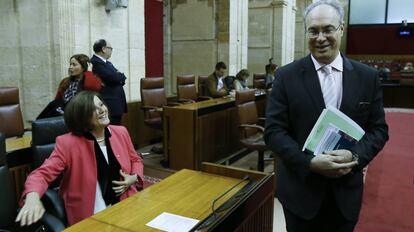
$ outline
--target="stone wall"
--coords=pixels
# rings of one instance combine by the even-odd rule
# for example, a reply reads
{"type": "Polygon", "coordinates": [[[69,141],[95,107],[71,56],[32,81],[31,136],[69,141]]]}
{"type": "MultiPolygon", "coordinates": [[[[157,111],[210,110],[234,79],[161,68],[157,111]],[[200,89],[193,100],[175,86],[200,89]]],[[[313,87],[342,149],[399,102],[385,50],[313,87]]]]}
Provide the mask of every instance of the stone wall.
{"type": "Polygon", "coordinates": [[[268,58],[274,58],[274,62],[280,66],[293,61],[295,48],[295,25],[296,5],[295,0],[249,0],[248,39],[248,68],[251,73],[265,73],[265,66],[268,62],[268,58]]]}
{"type": "Polygon", "coordinates": [[[128,78],[125,88],[128,101],[139,100],[139,78],[145,76],[145,49],[144,28],[144,0],[129,1],[129,5],[127,9],[121,8],[106,13],[105,9],[104,0],[61,0],[57,1],[25,0],[2,0],[0,4],[0,29],[2,33],[0,40],[0,86],[17,86],[20,90],[20,100],[25,121],[33,120],[46,105],[50,101],[54,98],[59,83],[67,74],[70,56],[78,53],[93,54],[92,46],[94,41],[100,38],[104,38],[110,41],[114,50],[111,60],[118,69],[126,74],[128,78]]]}

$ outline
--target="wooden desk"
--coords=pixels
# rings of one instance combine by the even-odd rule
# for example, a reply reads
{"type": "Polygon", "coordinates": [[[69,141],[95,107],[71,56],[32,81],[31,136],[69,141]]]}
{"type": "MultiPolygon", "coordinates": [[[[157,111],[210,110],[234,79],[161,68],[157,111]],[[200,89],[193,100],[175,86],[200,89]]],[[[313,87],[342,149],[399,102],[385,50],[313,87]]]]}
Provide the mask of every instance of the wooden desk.
{"type": "MultiPolygon", "coordinates": [[[[247,174],[254,180],[254,187],[239,201],[222,214],[218,216],[216,221],[209,226],[209,231],[232,231],[236,228],[252,226],[251,222],[257,224],[258,231],[272,231],[273,216],[274,182],[273,175],[232,168],[211,164],[203,164],[203,172],[184,169],[158,183],[153,185],[141,192],[103,211],[72,226],[64,231],[113,231],[159,231],[144,225],[163,212],[167,212],[201,220],[207,218],[212,212],[212,201],[236,184],[247,174]]],[[[245,181],[225,195],[216,205],[218,207],[232,196],[248,182],[245,181]]]]}
{"type": "Polygon", "coordinates": [[[25,134],[21,137],[14,138],[10,138],[6,139],[6,152],[9,153],[14,151],[26,149],[31,147],[31,143],[32,137],[31,133],[26,133],[28,134],[25,134]]]}
{"type": "Polygon", "coordinates": [[[12,176],[15,183],[15,188],[17,199],[18,201],[24,188],[24,183],[28,174],[32,171],[30,165],[32,163],[31,146],[32,136],[30,131],[29,133],[25,133],[22,137],[14,138],[10,138],[6,139],[6,148],[7,158],[6,156],[7,161],[6,162],[8,166],[12,176]]]}
{"type": "Polygon", "coordinates": [[[174,107],[164,107],[163,119],[164,127],[164,154],[168,157],[170,168],[177,170],[185,168],[199,170],[201,162],[215,162],[226,157],[240,149],[237,120],[237,113],[235,105],[234,98],[217,98],[213,99],[174,107]]]}
{"type": "MultiPolygon", "coordinates": [[[[215,162],[223,159],[241,149],[242,147],[239,141],[239,131],[238,126],[237,111],[234,98],[218,98],[204,101],[172,107],[164,107],[163,118],[164,128],[163,126],[164,136],[164,154],[168,157],[170,168],[177,170],[185,168],[199,170],[201,162],[215,162]]],[[[260,115],[264,115],[264,106],[266,102],[266,95],[263,93],[256,96],[257,107],[260,115]]]]}

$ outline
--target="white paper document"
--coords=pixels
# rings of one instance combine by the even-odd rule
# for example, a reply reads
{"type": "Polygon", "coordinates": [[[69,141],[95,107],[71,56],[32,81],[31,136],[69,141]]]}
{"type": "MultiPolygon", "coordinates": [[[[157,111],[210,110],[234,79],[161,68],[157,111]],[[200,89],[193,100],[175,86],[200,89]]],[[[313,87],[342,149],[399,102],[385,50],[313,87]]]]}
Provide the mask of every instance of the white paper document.
{"type": "Polygon", "coordinates": [[[187,232],[199,222],[199,220],[194,219],[177,215],[164,212],[146,224],[146,226],[147,226],[161,230],[171,232],[187,232]]]}

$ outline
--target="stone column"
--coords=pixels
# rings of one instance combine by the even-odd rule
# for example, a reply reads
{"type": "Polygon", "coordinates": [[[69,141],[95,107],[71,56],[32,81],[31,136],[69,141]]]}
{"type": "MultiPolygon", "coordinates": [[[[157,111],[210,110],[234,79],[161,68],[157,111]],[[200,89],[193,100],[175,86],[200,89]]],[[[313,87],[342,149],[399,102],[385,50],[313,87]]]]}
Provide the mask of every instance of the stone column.
{"type": "Polygon", "coordinates": [[[247,68],[247,64],[248,30],[248,0],[230,0],[229,29],[229,58],[228,71],[229,75],[236,75],[240,69],[247,68]]]}
{"type": "Polygon", "coordinates": [[[277,64],[284,65],[292,61],[293,61],[294,49],[294,42],[295,38],[294,31],[295,31],[294,16],[296,12],[295,5],[295,0],[274,0],[270,3],[273,8],[273,15],[274,13],[273,22],[274,27],[273,36],[273,56],[277,64]]]}

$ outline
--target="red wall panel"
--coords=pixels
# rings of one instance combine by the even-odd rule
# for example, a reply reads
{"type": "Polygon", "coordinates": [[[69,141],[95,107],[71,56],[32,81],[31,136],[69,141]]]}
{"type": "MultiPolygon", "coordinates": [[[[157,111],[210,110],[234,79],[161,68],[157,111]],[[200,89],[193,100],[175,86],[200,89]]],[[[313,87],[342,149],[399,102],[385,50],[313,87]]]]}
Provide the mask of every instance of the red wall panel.
{"type": "Polygon", "coordinates": [[[403,55],[414,54],[414,36],[408,37],[402,37],[398,36],[397,32],[400,26],[401,25],[371,25],[369,26],[349,26],[347,33],[347,54],[391,54],[399,54],[403,55]]]}
{"type": "Polygon", "coordinates": [[[163,64],[163,57],[164,53],[163,48],[163,5],[162,1],[158,0],[145,0],[145,51],[146,73],[146,77],[161,77],[164,75],[163,64]]]}

